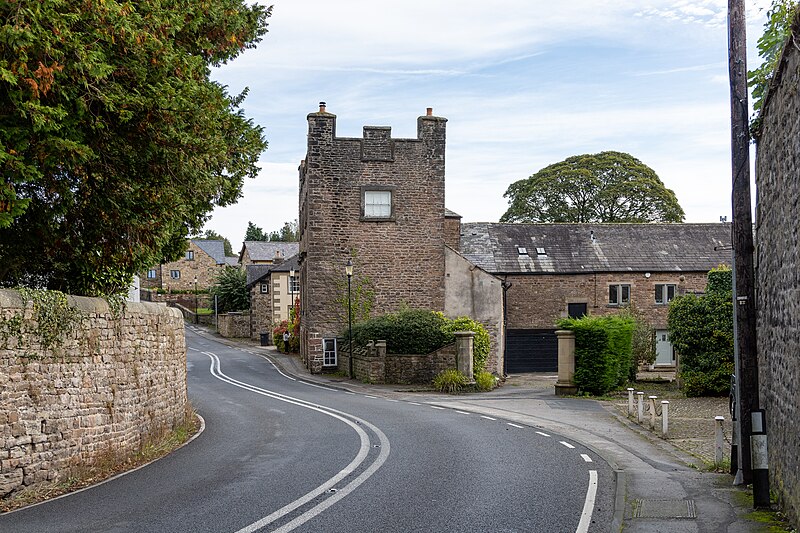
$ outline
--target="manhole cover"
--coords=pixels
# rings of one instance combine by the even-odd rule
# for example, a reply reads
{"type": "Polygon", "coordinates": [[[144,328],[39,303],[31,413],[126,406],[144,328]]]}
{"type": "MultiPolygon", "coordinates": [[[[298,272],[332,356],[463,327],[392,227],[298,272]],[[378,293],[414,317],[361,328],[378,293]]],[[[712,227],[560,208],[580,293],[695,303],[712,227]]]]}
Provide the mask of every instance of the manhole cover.
{"type": "Polygon", "coordinates": [[[633,518],[689,518],[693,519],[697,517],[695,503],[693,500],[666,500],[636,499],[633,503],[633,518]]]}

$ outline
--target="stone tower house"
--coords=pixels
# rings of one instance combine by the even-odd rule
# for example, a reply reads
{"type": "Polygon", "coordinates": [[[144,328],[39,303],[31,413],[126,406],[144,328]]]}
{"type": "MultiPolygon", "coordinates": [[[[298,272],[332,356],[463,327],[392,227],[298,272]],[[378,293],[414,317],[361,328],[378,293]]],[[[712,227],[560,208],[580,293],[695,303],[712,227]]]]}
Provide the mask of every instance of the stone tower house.
{"type": "Polygon", "coordinates": [[[326,111],[325,103],[321,103],[319,111],[308,115],[308,141],[306,158],[299,167],[300,193],[300,274],[303,305],[301,311],[301,352],[304,362],[313,373],[321,371],[323,364],[323,340],[338,337],[347,327],[347,279],[345,267],[349,259],[354,264],[353,289],[359,286],[372,297],[372,316],[398,310],[403,306],[445,311],[445,140],[446,118],[433,116],[431,108],[417,120],[417,139],[392,139],[390,127],[364,126],[362,138],[341,138],[336,136],[336,116],[326,111]]]}

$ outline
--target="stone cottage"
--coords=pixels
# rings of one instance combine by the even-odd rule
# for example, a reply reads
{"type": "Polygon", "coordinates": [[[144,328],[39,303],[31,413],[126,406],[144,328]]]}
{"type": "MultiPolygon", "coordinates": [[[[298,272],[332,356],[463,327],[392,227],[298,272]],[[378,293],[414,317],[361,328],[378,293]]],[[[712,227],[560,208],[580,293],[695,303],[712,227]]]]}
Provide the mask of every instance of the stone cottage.
{"type": "Polygon", "coordinates": [[[176,261],[153,266],[141,275],[141,289],[161,289],[169,291],[190,291],[195,289],[195,278],[197,290],[206,290],[211,286],[215,277],[227,266],[236,266],[236,258],[227,258],[224,251],[224,242],[220,240],[192,239],[188,242],[188,247],[183,257],[176,261]]]}
{"type": "Polygon", "coordinates": [[[303,306],[301,310],[301,356],[311,372],[320,372],[324,366],[337,366],[336,339],[347,329],[347,277],[345,268],[349,260],[353,265],[352,285],[361,301],[355,302],[356,306],[370,305],[373,315],[396,311],[403,307],[441,311],[450,316],[472,312],[473,318],[488,322],[493,334],[492,364],[499,369],[502,307],[502,292],[500,280],[469,264],[451,248],[457,244],[458,215],[445,209],[445,148],[446,118],[434,116],[431,109],[417,120],[417,139],[392,138],[390,127],[364,126],[362,138],[345,138],[336,136],[336,118],[321,102],[319,111],[308,115],[308,151],[299,168],[300,192],[300,275],[303,306]],[[464,294],[460,300],[447,295],[456,288],[470,290],[474,285],[484,298],[464,294]]]}
{"type": "Polygon", "coordinates": [[[272,343],[271,334],[273,325],[289,318],[289,312],[294,301],[299,301],[300,293],[298,256],[294,255],[285,261],[280,261],[275,264],[251,264],[247,266],[247,286],[250,297],[251,338],[259,340],[261,332],[271,333],[267,342],[272,343]]]}

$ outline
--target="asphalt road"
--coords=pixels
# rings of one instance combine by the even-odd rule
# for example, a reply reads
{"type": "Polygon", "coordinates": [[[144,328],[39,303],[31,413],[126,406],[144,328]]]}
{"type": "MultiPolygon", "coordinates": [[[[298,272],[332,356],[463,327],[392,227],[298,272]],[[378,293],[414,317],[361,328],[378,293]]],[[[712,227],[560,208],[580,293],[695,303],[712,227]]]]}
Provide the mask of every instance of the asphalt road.
{"type": "Polygon", "coordinates": [[[0,532],[212,532],[283,531],[314,532],[414,532],[418,531],[543,532],[609,531],[614,491],[612,472],[601,458],[581,444],[538,429],[492,417],[430,405],[433,398],[423,395],[375,396],[303,382],[283,374],[263,357],[201,336],[189,329],[187,333],[190,399],[205,422],[205,430],[195,441],[153,464],[96,487],[0,517],[0,532]]]}

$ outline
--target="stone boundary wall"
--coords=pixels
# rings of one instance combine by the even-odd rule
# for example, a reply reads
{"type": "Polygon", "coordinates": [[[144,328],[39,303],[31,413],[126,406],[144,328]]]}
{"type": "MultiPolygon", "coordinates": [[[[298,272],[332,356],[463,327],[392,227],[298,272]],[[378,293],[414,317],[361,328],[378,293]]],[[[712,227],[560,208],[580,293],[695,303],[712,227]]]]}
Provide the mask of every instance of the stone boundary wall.
{"type": "MultiPolygon", "coordinates": [[[[441,371],[451,368],[457,368],[457,355],[455,343],[445,346],[434,352],[425,355],[409,354],[387,354],[385,341],[370,341],[366,347],[353,347],[353,369],[355,378],[361,380],[376,384],[430,384],[441,371]]],[[[338,370],[347,372],[349,368],[349,345],[343,342],[339,344],[338,363],[338,370]]]]}
{"type": "MultiPolygon", "coordinates": [[[[760,400],[760,406],[766,410],[771,490],[775,491],[783,508],[796,527],[800,527],[800,448],[797,443],[797,426],[800,415],[800,302],[800,257],[798,205],[800,201],[800,146],[797,141],[800,136],[800,96],[796,90],[800,81],[800,53],[791,43],[785,49],[777,72],[761,113],[761,129],[757,141],[756,178],[757,186],[756,231],[756,266],[757,330],[760,400]]],[[[791,32],[795,41],[800,37],[800,26],[796,22],[791,32]]]]}
{"type": "Polygon", "coordinates": [[[217,328],[220,335],[226,338],[250,338],[251,334],[250,327],[251,329],[250,312],[232,312],[218,315],[218,324],[217,328]]]}
{"type": "Polygon", "coordinates": [[[97,461],[119,460],[136,453],[151,439],[157,438],[185,422],[187,410],[186,353],[183,318],[177,309],[149,303],[128,303],[124,313],[118,319],[103,299],[68,297],[71,311],[80,322],[73,328],[65,328],[64,341],[47,348],[42,346],[41,337],[34,333],[38,325],[33,303],[24,304],[19,292],[0,289],[0,498],[47,481],[59,482],[97,461]]]}

